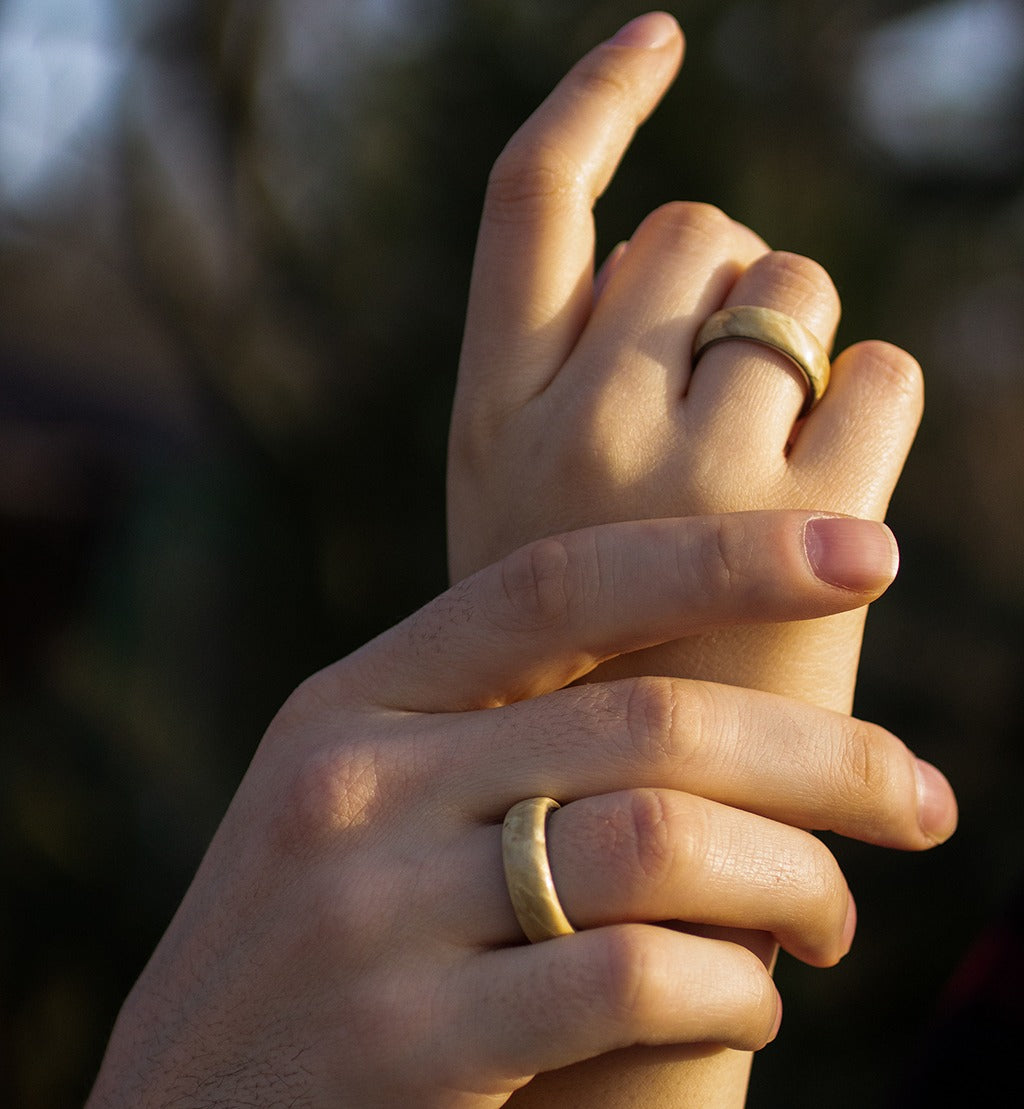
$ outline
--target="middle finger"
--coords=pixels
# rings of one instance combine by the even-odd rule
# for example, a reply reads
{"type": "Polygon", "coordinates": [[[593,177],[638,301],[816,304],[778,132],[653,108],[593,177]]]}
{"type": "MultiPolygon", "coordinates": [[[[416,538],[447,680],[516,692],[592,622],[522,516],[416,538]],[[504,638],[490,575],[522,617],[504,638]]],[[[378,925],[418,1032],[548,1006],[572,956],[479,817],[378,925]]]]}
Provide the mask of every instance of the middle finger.
{"type": "Polygon", "coordinates": [[[443,792],[460,808],[486,820],[500,820],[509,806],[526,796],[549,795],[564,801],[626,789],[661,787],[694,794],[805,829],[826,830],[882,846],[921,851],[950,837],[958,819],[955,799],[947,781],[936,769],[916,758],[899,739],[880,727],[798,701],[718,684],[666,678],[641,678],[583,685],[489,711],[490,727],[482,733],[471,714],[444,717],[448,766],[443,792]]]}

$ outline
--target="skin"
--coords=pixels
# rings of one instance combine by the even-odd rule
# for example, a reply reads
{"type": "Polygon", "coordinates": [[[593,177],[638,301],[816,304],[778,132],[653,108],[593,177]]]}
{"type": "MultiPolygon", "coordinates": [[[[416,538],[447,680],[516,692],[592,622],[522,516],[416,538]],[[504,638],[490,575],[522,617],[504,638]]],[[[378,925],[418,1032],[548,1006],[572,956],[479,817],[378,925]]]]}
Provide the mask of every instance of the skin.
{"type": "Polygon", "coordinates": [[[175,918],[121,1012],[88,1108],[299,1104],[311,1107],[497,1107],[538,1074],[633,1046],[716,1042],[751,1051],[774,1037],[782,1011],[765,964],[740,945],[649,924],[671,917],[764,930],[800,959],[827,966],[846,953],[853,933],[847,884],[829,851],[805,829],[819,828],[904,849],[926,849],[949,834],[957,817],[949,785],[932,779],[930,801],[922,805],[920,764],[886,731],[831,711],[755,691],[663,677],[566,684],[591,675],[599,662],[669,640],[751,621],[816,618],[862,606],[883,590],[895,571],[896,550],[885,526],[797,512],[766,512],[608,525],[535,542],[461,582],[401,624],[304,682],[273,720],[175,918]],[[565,803],[549,820],[549,856],[577,934],[533,946],[522,944],[500,870],[500,823],[514,800],[551,792],[565,803]]]}
{"type": "MultiPolygon", "coordinates": [[[[674,78],[682,58],[683,39],[672,17],[657,13],[636,20],[581,61],[508,144],[490,176],[479,240],[451,432],[449,464],[449,549],[453,581],[537,536],[599,522],[766,508],[807,508],[881,520],[919,422],[924,398],[920,368],[909,354],[881,341],[857,344],[834,358],[830,388],[817,408],[802,421],[803,383],[784,357],[759,345],[735,340],[712,347],[695,368],[689,355],[699,324],[719,307],[746,304],[776,309],[801,320],[830,350],[841,307],[828,273],[810,259],[772,250],[752,232],[706,204],[671,203],[651,213],[595,277],[593,209],[633,136],[674,78]]],[[[655,674],[717,681],[777,693],[847,713],[852,701],[864,616],[863,609],[821,619],[723,628],[610,661],[595,677],[655,674]]],[[[707,1047],[694,1051],[624,1056],[534,1084],[516,1100],[541,1105],[737,1105],[744,1099],[750,1057],[707,1047]]],[[[744,943],[770,964],[775,952],[763,936],[714,933],[744,943]]]]}

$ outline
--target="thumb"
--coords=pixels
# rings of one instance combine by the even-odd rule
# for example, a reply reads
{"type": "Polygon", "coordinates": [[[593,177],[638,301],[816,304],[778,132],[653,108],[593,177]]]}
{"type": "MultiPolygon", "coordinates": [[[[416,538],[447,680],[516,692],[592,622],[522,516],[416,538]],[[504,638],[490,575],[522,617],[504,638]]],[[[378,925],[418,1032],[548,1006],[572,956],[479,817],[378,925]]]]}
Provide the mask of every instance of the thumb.
{"type": "Polygon", "coordinates": [[[729,625],[810,619],[862,607],[882,593],[897,572],[897,549],[890,531],[878,522],[797,511],[768,511],[602,525],[534,542],[465,580],[330,670],[343,686],[354,684],[375,704],[407,711],[452,712],[495,706],[545,694],[576,680],[613,656],[729,625]]]}

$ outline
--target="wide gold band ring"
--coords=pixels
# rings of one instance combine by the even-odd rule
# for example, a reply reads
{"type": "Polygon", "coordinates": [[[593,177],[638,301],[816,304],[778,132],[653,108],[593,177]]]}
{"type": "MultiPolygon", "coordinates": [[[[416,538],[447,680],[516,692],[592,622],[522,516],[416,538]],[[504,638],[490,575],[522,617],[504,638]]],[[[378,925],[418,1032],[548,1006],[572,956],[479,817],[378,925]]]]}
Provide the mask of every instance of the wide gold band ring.
{"type": "Polygon", "coordinates": [[[779,352],[789,359],[799,370],[806,384],[805,400],[800,416],[806,415],[818,402],[828,387],[830,376],[830,362],[824,349],[810,330],[794,318],[768,308],[753,306],[737,306],[716,311],[701,326],[694,341],[692,360],[694,366],[710,346],[731,339],[744,340],[761,344],[779,352]]]}
{"type": "Polygon", "coordinates": [[[560,807],[555,800],[545,797],[535,797],[518,802],[509,809],[504,820],[502,832],[502,853],[506,883],[516,917],[528,941],[535,943],[560,936],[573,934],[575,930],[563,911],[556,892],[549,862],[546,843],[546,823],[549,813],[560,807]]]}

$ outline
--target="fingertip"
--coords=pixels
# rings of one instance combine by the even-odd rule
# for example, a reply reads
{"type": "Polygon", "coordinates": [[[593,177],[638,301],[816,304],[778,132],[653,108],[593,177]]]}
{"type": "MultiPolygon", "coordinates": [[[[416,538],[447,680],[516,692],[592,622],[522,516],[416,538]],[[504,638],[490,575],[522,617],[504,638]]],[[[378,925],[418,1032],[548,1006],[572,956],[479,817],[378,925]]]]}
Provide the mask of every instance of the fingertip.
{"type": "Polygon", "coordinates": [[[662,48],[672,42],[682,39],[682,33],[678,23],[669,13],[662,11],[654,11],[635,18],[623,26],[608,42],[612,45],[651,50],[662,48]]]}

